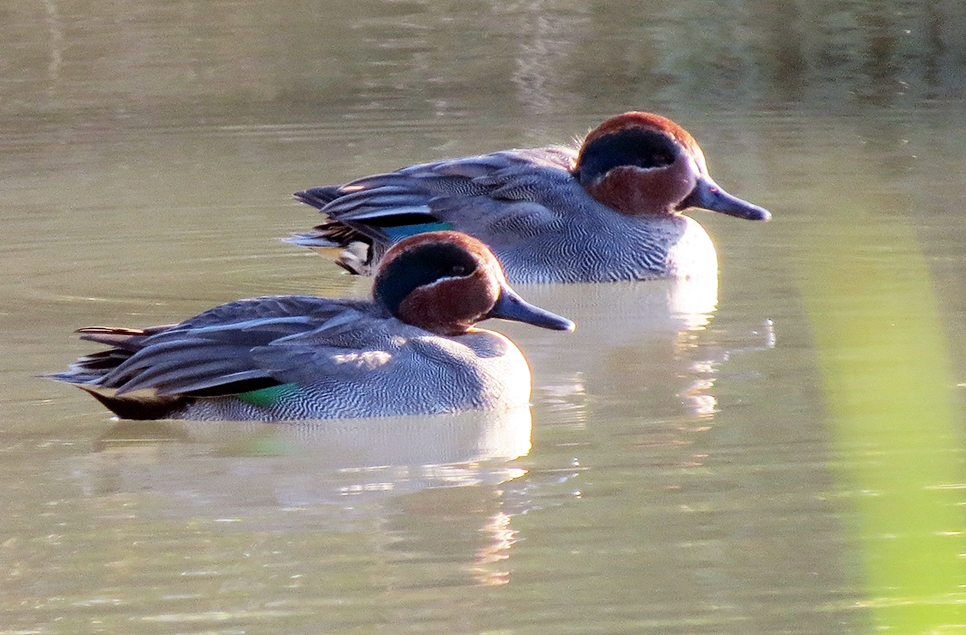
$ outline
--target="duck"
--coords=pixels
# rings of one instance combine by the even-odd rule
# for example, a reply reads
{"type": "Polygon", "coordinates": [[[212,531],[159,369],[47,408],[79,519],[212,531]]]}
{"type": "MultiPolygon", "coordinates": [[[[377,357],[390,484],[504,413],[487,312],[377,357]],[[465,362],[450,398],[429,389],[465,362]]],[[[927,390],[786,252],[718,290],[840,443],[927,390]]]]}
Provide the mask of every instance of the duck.
{"type": "Polygon", "coordinates": [[[218,306],[177,324],[140,328],[88,327],[77,330],[81,338],[111,347],[80,358],[65,371],[46,376],[84,389],[121,419],[157,419],[279,421],[442,414],[517,407],[530,401],[530,371],[524,355],[507,336],[474,326],[484,319],[499,318],[559,331],[574,330],[572,321],[527,303],[509,285],[498,260],[482,242],[458,231],[437,231],[418,234],[399,241],[383,255],[373,281],[371,299],[333,299],[304,295],[271,296],[240,300],[218,306]]]}
{"type": "Polygon", "coordinates": [[[715,248],[703,226],[681,212],[698,208],[748,220],[770,220],[771,212],[727,193],[709,175],[705,157],[696,140],[680,125],[659,114],[631,111],[608,119],[586,135],[578,148],[552,147],[511,150],[410,166],[393,172],[364,177],[343,185],[317,187],[294,193],[296,199],[319,210],[327,219],[310,231],[288,237],[288,242],[326,252],[336,249],[336,262],[350,273],[369,275],[389,246],[406,236],[425,231],[452,229],[472,235],[486,244],[500,260],[510,283],[581,283],[717,276],[718,266],[715,248]]]}

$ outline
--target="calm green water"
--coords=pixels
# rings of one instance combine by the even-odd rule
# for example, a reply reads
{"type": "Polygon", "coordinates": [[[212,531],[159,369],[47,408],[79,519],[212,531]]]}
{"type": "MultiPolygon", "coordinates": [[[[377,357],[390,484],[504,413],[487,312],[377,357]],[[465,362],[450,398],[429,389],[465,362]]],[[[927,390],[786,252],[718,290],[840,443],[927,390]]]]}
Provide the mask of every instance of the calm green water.
{"type": "Polygon", "coordinates": [[[0,298],[0,633],[443,633],[966,633],[966,460],[963,408],[966,368],[966,8],[957,3],[756,1],[737,3],[396,2],[10,2],[0,12],[0,298]],[[753,224],[696,212],[718,246],[721,273],[717,288],[664,283],[520,288],[525,297],[579,322],[572,336],[495,323],[522,346],[535,371],[533,408],[507,416],[339,422],[302,426],[123,424],[79,391],[36,378],[93,349],[69,335],[79,325],[141,326],[175,321],[232,298],[279,293],[366,294],[366,283],[275,239],[315,223],[314,212],[291,201],[292,192],[427,160],[537,144],[566,143],[610,115],[630,109],[654,110],[678,120],[701,142],[716,180],[733,193],[772,209],[773,223],[753,224]]]}

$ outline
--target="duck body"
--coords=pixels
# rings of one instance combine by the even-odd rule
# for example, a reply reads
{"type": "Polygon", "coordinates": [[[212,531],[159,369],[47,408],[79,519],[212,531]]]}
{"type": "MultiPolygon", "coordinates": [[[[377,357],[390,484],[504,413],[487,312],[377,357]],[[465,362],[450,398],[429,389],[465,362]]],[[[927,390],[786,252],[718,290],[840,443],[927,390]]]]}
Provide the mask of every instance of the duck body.
{"type": "Polygon", "coordinates": [[[402,242],[387,254],[374,284],[374,301],[324,299],[310,296],[278,296],[241,300],[216,307],[179,324],[139,329],[96,327],[80,329],[81,337],[113,347],[81,358],[66,372],[49,376],[81,387],[123,419],[255,420],[270,421],[431,414],[513,407],[529,401],[530,373],[522,352],[504,335],[472,326],[486,317],[501,317],[559,330],[573,329],[571,322],[525,303],[506,284],[498,262],[478,241],[454,232],[432,232],[402,242]]]}
{"type": "Polygon", "coordinates": [[[687,208],[700,207],[751,220],[768,220],[768,211],[725,193],[708,175],[703,153],[689,134],[669,119],[647,113],[626,113],[605,122],[587,136],[579,150],[557,147],[508,151],[413,166],[391,173],[362,178],[342,186],[314,188],[295,194],[298,199],[321,210],[329,220],[308,233],[295,236],[289,242],[316,248],[342,247],[339,263],[354,273],[367,273],[389,246],[402,237],[427,229],[446,227],[468,233],[486,243],[499,258],[510,282],[597,282],[687,277],[717,274],[717,258],[709,236],[697,222],[679,213],[687,208]]]}

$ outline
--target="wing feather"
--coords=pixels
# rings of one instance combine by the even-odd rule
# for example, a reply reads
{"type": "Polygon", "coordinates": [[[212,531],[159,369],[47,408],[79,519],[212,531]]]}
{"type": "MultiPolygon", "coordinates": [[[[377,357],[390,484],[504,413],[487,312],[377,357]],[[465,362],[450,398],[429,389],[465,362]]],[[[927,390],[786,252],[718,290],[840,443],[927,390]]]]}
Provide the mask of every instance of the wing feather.
{"type": "Polygon", "coordinates": [[[138,391],[153,391],[159,398],[203,393],[207,396],[230,394],[240,386],[303,381],[322,373],[360,369],[387,362],[392,356],[385,350],[394,343],[391,330],[399,326],[399,322],[371,303],[327,300],[308,296],[279,296],[240,301],[217,307],[177,325],[140,330],[94,327],[84,332],[106,343],[117,341],[122,345],[81,358],[67,371],[51,377],[80,385],[113,390],[119,396],[138,391]]]}
{"type": "Polygon", "coordinates": [[[395,172],[364,177],[336,189],[317,188],[296,194],[297,198],[318,207],[330,220],[308,233],[296,235],[290,241],[296,244],[312,247],[348,246],[357,240],[375,246],[376,254],[369,253],[362,267],[346,267],[353,271],[367,268],[388,245],[406,235],[444,226],[466,232],[486,240],[492,235],[507,235],[505,231],[511,224],[519,236],[529,236],[559,227],[565,215],[574,209],[572,201],[590,199],[569,173],[576,159],[576,151],[566,148],[543,148],[497,152],[490,154],[411,166],[395,172]]]}

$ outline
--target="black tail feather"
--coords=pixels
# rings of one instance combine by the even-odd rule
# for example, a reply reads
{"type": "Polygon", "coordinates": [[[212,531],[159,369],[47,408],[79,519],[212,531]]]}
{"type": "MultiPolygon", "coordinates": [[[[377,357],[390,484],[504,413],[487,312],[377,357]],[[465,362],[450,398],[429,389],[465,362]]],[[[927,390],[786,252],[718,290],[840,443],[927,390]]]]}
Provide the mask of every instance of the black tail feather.
{"type": "Polygon", "coordinates": [[[321,210],[326,205],[340,196],[339,186],[314,187],[304,191],[299,191],[294,194],[295,198],[301,202],[321,210]]]}
{"type": "Polygon", "coordinates": [[[120,398],[104,394],[78,386],[87,392],[121,419],[138,420],[153,420],[170,418],[172,414],[181,410],[191,402],[193,398],[181,396],[158,398],[157,397],[144,399],[127,397],[120,398]]]}

